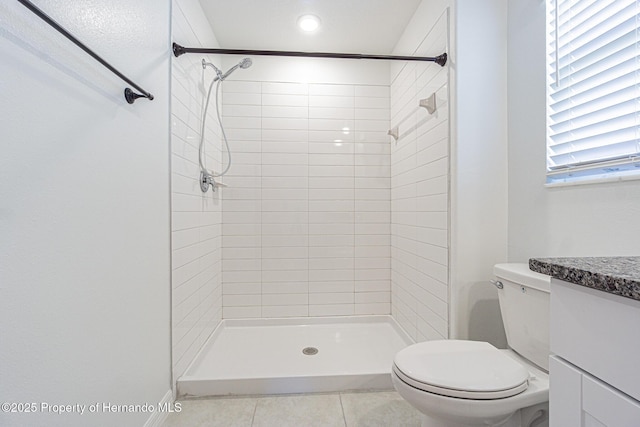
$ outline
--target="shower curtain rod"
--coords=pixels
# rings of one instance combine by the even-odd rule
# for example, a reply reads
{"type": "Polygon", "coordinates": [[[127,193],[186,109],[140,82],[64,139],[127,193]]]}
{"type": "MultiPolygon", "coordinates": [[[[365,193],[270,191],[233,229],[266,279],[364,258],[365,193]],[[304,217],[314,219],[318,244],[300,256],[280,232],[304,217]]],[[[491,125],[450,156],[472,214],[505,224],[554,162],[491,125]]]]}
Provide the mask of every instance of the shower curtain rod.
{"type": "Polygon", "coordinates": [[[20,3],[53,28],[88,54],[114,74],[140,92],[141,94],[136,93],[129,88],[125,88],[124,95],[126,100],[129,104],[133,104],[136,99],[144,97],[150,100],[154,99],[153,95],[143,89],[102,58],[71,34],[57,22],[36,6],[30,0],[17,0],[20,3]]]}
{"type": "Polygon", "coordinates": [[[326,58],[349,59],[364,59],[387,60],[416,61],[421,61],[434,62],[443,67],[447,61],[447,52],[435,57],[402,56],[392,55],[379,55],[357,54],[344,53],[318,52],[286,51],[262,50],[229,49],[215,48],[193,48],[185,47],[173,42],[173,50],[174,56],[178,57],[187,53],[214,54],[224,54],[274,56],[303,57],[326,58]]]}

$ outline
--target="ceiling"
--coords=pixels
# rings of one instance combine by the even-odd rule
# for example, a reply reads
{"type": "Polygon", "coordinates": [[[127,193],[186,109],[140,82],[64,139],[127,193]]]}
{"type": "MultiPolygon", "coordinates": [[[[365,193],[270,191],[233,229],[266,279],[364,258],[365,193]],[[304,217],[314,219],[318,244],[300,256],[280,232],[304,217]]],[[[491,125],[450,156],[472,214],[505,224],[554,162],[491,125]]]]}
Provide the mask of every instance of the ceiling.
{"type": "Polygon", "coordinates": [[[421,0],[199,0],[222,48],[249,49],[317,51],[351,53],[390,54],[421,0]],[[321,19],[321,28],[313,33],[305,33],[298,28],[296,22],[299,16],[312,13],[321,19]]]}

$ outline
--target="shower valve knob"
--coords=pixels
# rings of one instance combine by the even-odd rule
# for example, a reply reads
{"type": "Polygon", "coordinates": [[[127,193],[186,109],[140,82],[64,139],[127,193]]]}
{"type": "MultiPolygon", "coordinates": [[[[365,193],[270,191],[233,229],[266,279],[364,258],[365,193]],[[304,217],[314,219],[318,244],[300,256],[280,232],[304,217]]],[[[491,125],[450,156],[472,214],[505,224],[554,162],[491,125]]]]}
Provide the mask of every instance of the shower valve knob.
{"type": "Polygon", "coordinates": [[[214,193],[216,189],[216,183],[212,176],[204,171],[201,171],[200,176],[200,187],[202,192],[205,193],[208,191],[209,187],[210,185],[214,193]]]}

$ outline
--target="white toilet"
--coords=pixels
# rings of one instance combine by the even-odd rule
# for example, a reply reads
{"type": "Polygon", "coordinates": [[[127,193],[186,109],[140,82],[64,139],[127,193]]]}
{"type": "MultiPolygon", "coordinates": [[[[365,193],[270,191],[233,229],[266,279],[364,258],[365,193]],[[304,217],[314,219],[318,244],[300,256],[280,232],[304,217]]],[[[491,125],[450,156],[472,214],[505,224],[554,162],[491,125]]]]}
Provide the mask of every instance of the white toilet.
{"type": "Polygon", "coordinates": [[[404,399],[425,415],[423,427],[501,426],[506,427],[548,427],[548,402],[549,386],[548,377],[550,277],[530,271],[526,264],[499,264],[494,267],[500,303],[509,349],[500,350],[485,342],[456,340],[427,341],[409,346],[396,354],[392,370],[392,380],[395,388],[404,399]]]}

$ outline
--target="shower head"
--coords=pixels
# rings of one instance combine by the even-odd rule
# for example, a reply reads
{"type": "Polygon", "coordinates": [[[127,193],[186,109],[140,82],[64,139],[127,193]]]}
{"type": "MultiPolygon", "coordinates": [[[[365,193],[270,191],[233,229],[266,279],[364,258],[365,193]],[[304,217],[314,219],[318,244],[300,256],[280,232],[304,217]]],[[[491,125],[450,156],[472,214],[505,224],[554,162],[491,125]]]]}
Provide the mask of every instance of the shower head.
{"type": "Polygon", "coordinates": [[[250,67],[252,64],[252,60],[249,58],[244,58],[237,64],[231,68],[226,72],[220,76],[220,79],[223,80],[225,79],[238,68],[246,69],[250,67]]]}

